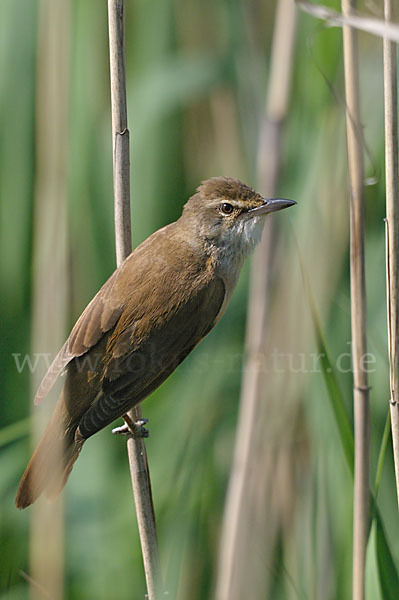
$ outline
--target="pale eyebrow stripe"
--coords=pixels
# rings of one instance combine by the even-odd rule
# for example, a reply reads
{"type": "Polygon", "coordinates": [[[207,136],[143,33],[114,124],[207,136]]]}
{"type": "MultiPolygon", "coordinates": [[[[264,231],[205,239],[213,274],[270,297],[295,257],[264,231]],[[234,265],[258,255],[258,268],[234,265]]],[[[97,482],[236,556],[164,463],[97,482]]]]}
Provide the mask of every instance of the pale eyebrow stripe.
{"type": "Polygon", "coordinates": [[[216,206],[221,203],[225,202],[230,204],[236,208],[245,209],[253,208],[252,207],[248,202],[244,202],[239,200],[224,198],[218,198],[215,202],[215,206],[216,206]]]}

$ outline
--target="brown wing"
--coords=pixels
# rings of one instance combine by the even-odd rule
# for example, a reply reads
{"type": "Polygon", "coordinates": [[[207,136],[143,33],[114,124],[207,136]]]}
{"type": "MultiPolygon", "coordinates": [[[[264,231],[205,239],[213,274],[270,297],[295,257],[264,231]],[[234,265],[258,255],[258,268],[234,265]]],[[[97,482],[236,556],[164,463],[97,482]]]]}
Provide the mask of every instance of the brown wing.
{"type": "Polygon", "coordinates": [[[171,229],[172,224],[157,231],[138,247],[109,278],[86,308],[74,326],[69,337],[55,358],[39,387],[34,400],[35,404],[39,404],[47,395],[53,386],[59,375],[72,359],[83,355],[99,341],[103,335],[114,327],[121,315],[129,298],[130,286],[134,288],[141,280],[144,274],[149,271],[151,253],[147,253],[149,248],[159,245],[171,229]]]}
{"type": "Polygon", "coordinates": [[[114,294],[114,286],[119,274],[119,268],[107,281],[83,312],[73,328],[69,337],[55,358],[43,379],[37,391],[34,401],[35,404],[39,404],[47,395],[53,386],[59,375],[72,359],[81,356],[97,343],[103,335],[113,327],[122,313],[124,307],[124,303],[121,298],[114,294]]]}
{"type": "MultiPolygon", "coordinates": [[[[212,328],[223,303],[226,291],[222,279],[214,277],[201,286],[194,294],[165,315],[163,320],[149,329],[145,322],[140,325],[140,320],[124,325],[121,318],[109,342],[107,353],[107,363],[103,380],[102,391],[80,421],[78,430],[85,439],[127,412],[130,408],[144,399],[162,383],[212,328]],[[129,352],[121,354],[120,341],[124,336],[132,341],[129,352]],[[144,331],[150,332],[143,336],[144,331]]],[[[143,309],[143,315],[151,315],[154,300],[152,298],[143,309]]]]}

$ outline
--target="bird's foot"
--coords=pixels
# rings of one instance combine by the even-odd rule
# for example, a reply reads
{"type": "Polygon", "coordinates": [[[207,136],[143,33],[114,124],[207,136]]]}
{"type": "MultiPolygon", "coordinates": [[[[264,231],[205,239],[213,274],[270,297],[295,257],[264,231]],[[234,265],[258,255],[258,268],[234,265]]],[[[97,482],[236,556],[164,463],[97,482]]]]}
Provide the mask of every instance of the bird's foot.
{"type": "Polygon", "coordinates": [[[123,424],[123,425],[112,429],[112,433],[115,434],[124,435],[128,435],[131,433],[129,428],[126,424],[123,424]]]}
{"type": "Polygon", "coordinates": [[[114,428],[112,431],[113,434],[126,435],[131,435],[136,439],[149,437],[149,430],[143,426],[148,423],[148,419],[144,418],[134,421],[129,418],[128,423],[124,423],[122,426],[114,428]]]}

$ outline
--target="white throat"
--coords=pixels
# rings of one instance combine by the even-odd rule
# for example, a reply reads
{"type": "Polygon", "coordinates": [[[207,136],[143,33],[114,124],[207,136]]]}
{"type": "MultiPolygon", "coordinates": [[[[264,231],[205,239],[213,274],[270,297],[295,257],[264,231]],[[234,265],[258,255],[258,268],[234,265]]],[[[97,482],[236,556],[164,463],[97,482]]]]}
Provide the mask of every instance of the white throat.
{"type": "Polygon", "coordinates": [[[244,260],[259,242],[261,238],[264,224],[264,215],[247,219],[238,219],[234,226],[225,231],[221,239],[220,238],[216,252],[218,269],[222,275],[234,276],[235,270],[237,278],[244,260]]]}

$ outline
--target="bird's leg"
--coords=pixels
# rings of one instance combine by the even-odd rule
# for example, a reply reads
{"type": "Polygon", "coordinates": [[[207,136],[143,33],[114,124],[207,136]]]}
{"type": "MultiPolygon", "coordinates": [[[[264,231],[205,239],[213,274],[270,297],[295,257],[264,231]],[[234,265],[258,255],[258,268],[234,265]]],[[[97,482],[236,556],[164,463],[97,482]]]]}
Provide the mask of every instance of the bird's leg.
{"type": "Polygon", "coordinates": [[[144,438],[149,437],[149,431],[143,426],[149,421],[145,417],[137,421],[133,421],[126,413],[122,418],[126,421],[122,426],[114,428],[111,433],[122,435],[131,435],[135,438],[144,438]]]}

